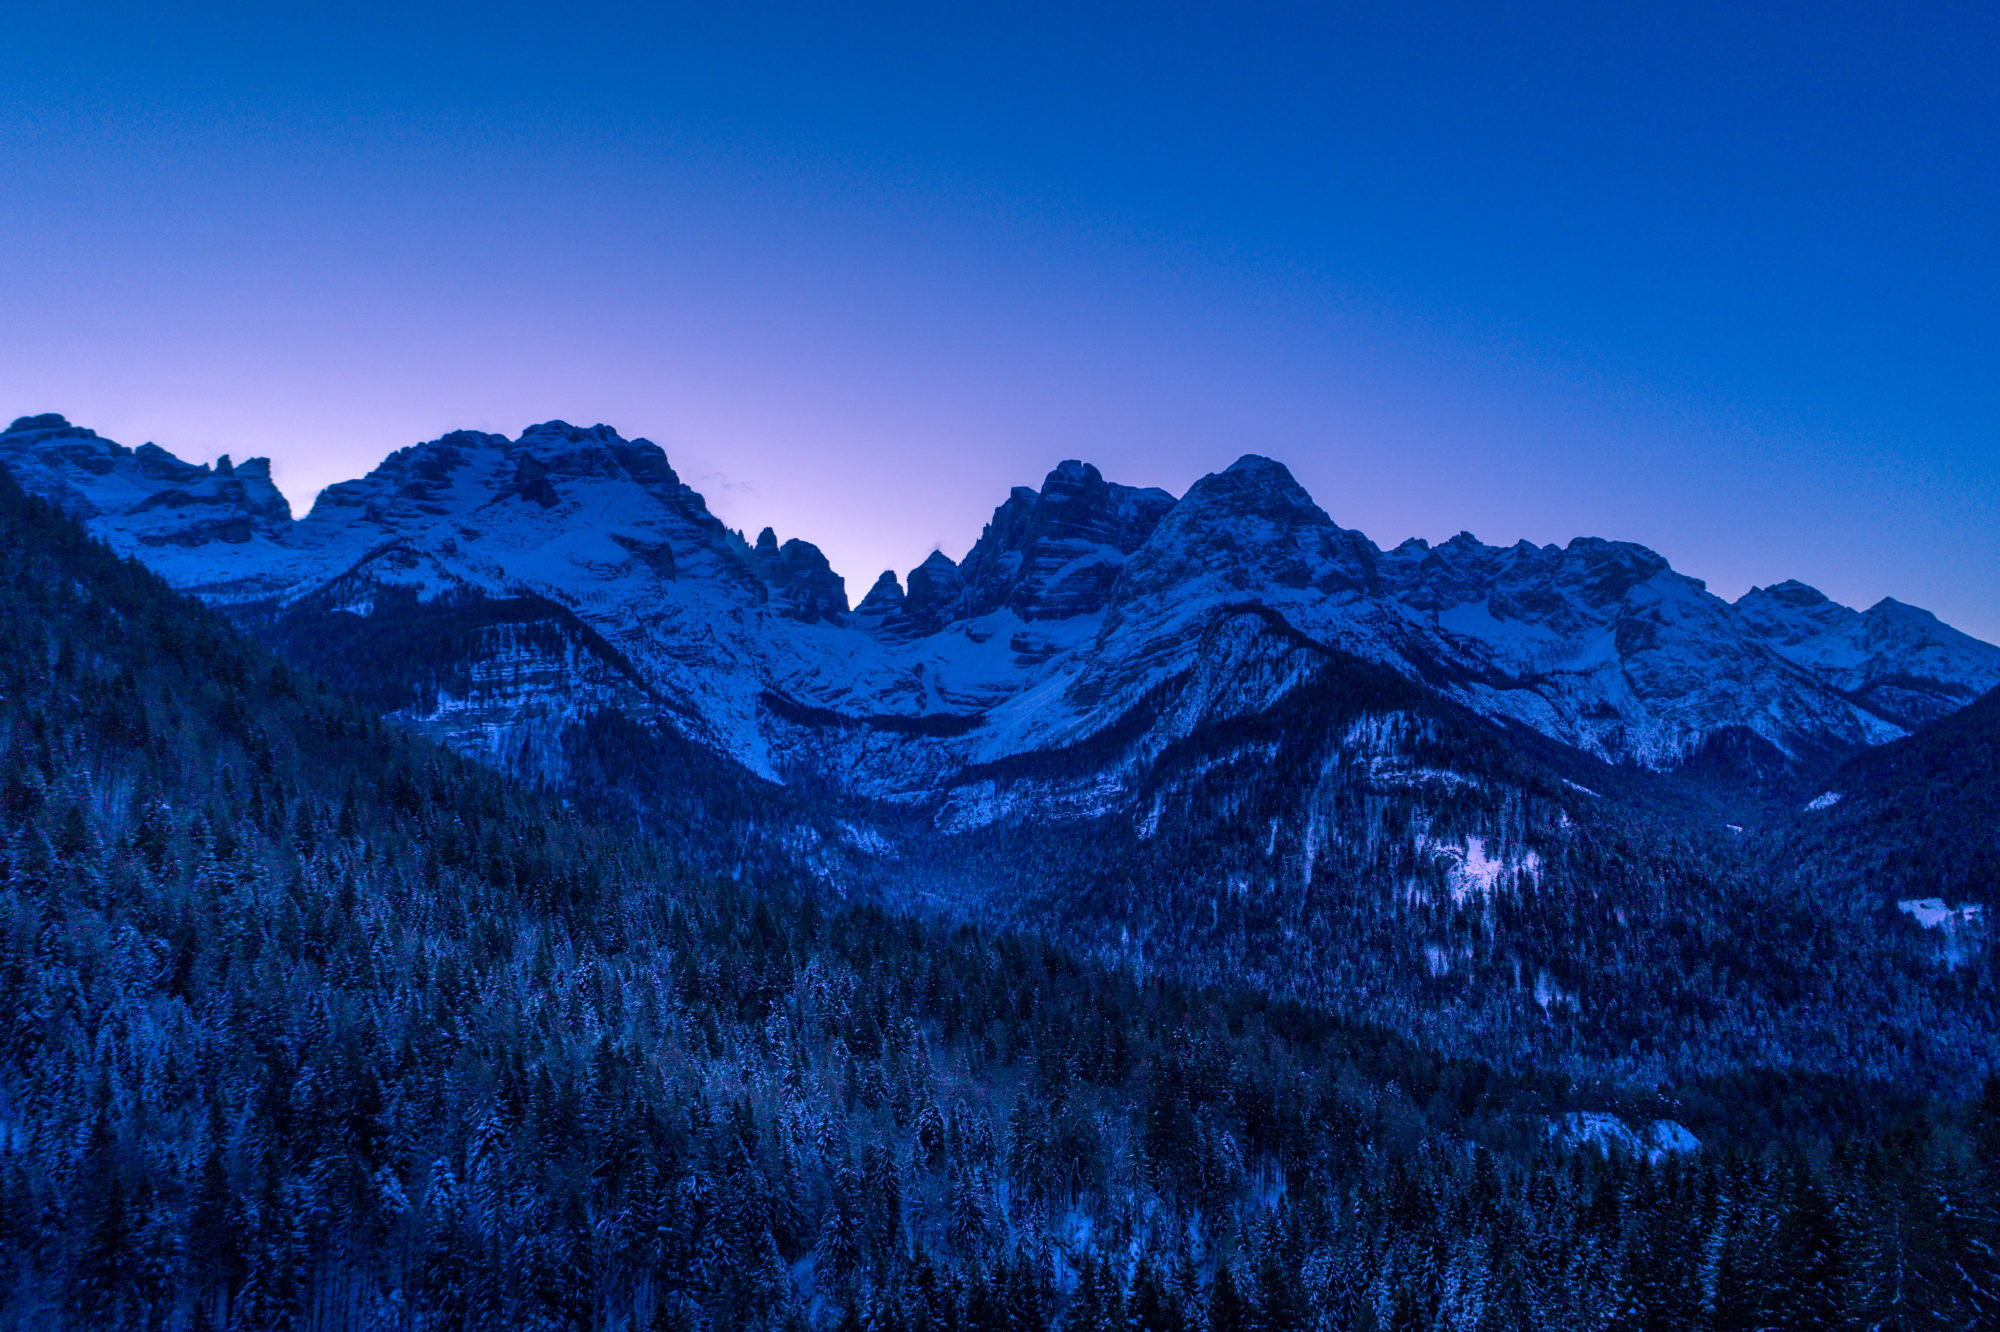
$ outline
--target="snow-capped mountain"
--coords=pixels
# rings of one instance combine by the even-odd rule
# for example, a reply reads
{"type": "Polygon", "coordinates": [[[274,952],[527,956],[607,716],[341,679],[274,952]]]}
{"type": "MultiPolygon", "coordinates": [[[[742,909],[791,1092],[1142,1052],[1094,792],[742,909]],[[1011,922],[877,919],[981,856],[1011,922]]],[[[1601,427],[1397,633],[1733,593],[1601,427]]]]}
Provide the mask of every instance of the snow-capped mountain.
{"type": "Polygon", "coordinates": [[[1881,714],[1915,727],[1954,712],[2000,682],[2000,664],[1992,646],[1944,624],[1929,612],[1886,597],[1863,613],[1834,602],[1818,590],[1795,580],[1753,589],[1734,604],[1738,613],[1782,654],[1881,714]]]}
{"type": "Polygon", "coordinates": [[[1792,582],[1727,603],[1644,547],[1591,538],[1556,546],[1488,547],[1466,534],[1434,547],[1414,539],[1387,551],[1333,521],[1276,461],[1251,456],[1199,481],[1182,497],[1109,483],[1088,463],[1062,462],[1037,489],[1015,488],[961,563],[938,551],[901,581],[887,572],[856,605],[815,546],[765,530],[753,543],[724,526],[650,441],[551,421],[508,437],[464,431],[395,452],[366,477],[331,487],[295,522],[262,460],[193,466],[150,444],[132,451],[51,415],[20,419],[0,437],[0,464],[180,587],[249,615],[352,626],[394,615],[456,615],[450,670],[435,670],[401,710],[462,746],[559,777],[550,734],[600,707],[657,717],[754,772],[779,781],[807,775],[855,795],[939,807],[941,819],[976,824],[1023,807],[992,795],[993,765],[1119,736],[1121,759],[1057,803],[1082,814],[1135,798],[1138,764],[1207,721],[1268,711],[1333,652],[1374,662],[1490,718],[1520,724],[1597,758],[1670,768],[1721,735],[1756,735],[1780,752],[1851,750],[1890,739],[2000,683],[2000,651],[1897,602],[1856,613],[1792,582]]]}
{"type": "Polygon", "coordinates": [[[26,490],[45,495],[90,523],[93,530],[121,549],[167,567],[182,567],[178,554],[217,545],[236,549],[238,556],[213,563],[234,576],[256,576],[268,557],[270,546],[292,528],[290,507],[271,481],[268,459],[250,459],[237,467],[225,454],[213,466],[187,464],[151,442],[131,450],[69,423],[58,414],[18,418],[0,438],[0,458],[26,490]]]}

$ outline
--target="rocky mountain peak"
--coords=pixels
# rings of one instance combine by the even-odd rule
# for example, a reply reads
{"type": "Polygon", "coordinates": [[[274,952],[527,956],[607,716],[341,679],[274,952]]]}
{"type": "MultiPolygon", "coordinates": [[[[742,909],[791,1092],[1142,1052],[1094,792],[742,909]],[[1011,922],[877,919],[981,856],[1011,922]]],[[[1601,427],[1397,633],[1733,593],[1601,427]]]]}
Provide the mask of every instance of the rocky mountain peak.
{"type": "Polygon", "coordinates": [[[855,617],[866,627],[879,628],[887,621],[900,617],[905,598],[904,590],[894,570],[884,570],[854,610],[855,617]]]}
{"type": "Polygon", "coordinates": [[[1925,609],[1885,596],[1871,606],[1864,614],[1870,617],[1878,617],[1885,620],[1898,620],[1917,625],[1945,627],[1935,614],[1925,609]]]}
{"type": "Polygon", "coordinates": [[[1129,487],[1106,482],[1095,465],[1068,459],[1049,472],[1039,491],[1018,486],[996,512],[963,564],[964,613],[978,617],[1006,607],[1025,620],[1063,619],[1102,610],[1127,558],[1145,542],[1175,501],[1165,491],[1129,487]]]}
{"type": "Polygon", "coordinates": [[[819,621],[839,623],[849,612],[844,580],[834,573],[822,552],[813,544],[793,538],[780,544],[773,529],[767,526],[760,531],[750,556],[752,567],[769,591],[772,604],[784,615],[806,622],[819,621]]]}
{"type": "MultiPolygon", "coordinates": [[[[1573,569],[1579,591],[1597,605],[1609,605],[1624,600],[1632,589],[1658,576],[1672,572],[1669,562],[1657,553],[1641,545],[1592,537],[1580,537],[1572,540],[1562,552],[1573,569]]],[[[1704,586],[1700,581],[1679,575],[1689,585],[1698,590],[1704,586]]]]}
{"type": "Polygon", "coordinates": [[[1285,465],[1264,455],[1252,454],[1242,454],[1218,475],[1226,477],[1235,477],[1275,487],[1297,487],[1296,480],[1285,465]]]}
{"type": "Polygon", "coordinates": [[[125,529],[133,546],[190,549],[214,545],[241,546],[256,540],[281,540],[292,523],[289,505],[272,482],[267,458],[251,459],[237,467],[226,453],[212,465],[189,464],[151,443],[131,450],[53,412],[17,418],[0,437],[0,459],[26,488],[45,494],[75,516],[125,529]]]}
{"type": "Polygon", "coordinates": [[[1126,603],[1167,594],[1177,583],[1209,583],[1217,594],[1237,595],[1269,590],[1282,595],[1310,590],[1323,595],[1358,593],[1372,585],[1380,552],[1364,535],[1338,527],[1282,465],[1260,455],[1244,455],[1227,469],[1201,478],[1160,520],[1156,531],[1126,566],[1114,599],[1126,603]]]}
{"type": "Polygon", "coordinates": [[[1761,596],[1789,606],[1804,606],[1828,604],[1830,599],[1818,589],[1797,580],[1789,579],[1766,588],[1752,588],[1742,600],[1761,596]]]}
{"type": "MultiPolygon", "coordinates": [[[[9,425],[4,433],[9,434],[71,430],[75,429],[62,414],[55,413],[19,416],[9,425]]],[[[82,431],[85,436],[94,438],[94,431],[82,431]]]]}
{"type": "Polygon", "coordinates": [[[1261,455],[1245,454],[1221,472],[1209,474],[1194,484],[1183,498],[1183,505],[1194,504],[1199,511],[1239,515],[1292,525],[1335,526],[1284,465],[1261,455]]]}
{"type": "Polygon", "coordinates": [[[1793,579],[1767,587],[1751,589],[1733,605],[1742,623],[1777,651],[1901,726],[1916,726],[1943,716],[2000,681],[2000,648],[1977,640],[1945,624],[1929,612],[1885,597],[1862,613],[1835,601],[1815,588],[1793,579]]]}
{"type": "Polygon", "coordinates": [[[936,550],[907,577],[907,593],[904,600],[902,624],[894,627],[907,634],[918,635],[933,633],[962,614],[965,582],[958,565],[940,550],[936,550]]]}
{"type": "Polygon", "coordinates": [[[566,445],[624,443],[622,439],[613,427],[600,423],[590,427],[578,427],[561,420],[551,420],[524,428],[518,440],[521,445],[560,443],[566,445]]]}
{"type": "Polygon", "coordinates": [[[1782,644],[1793,644],[1838,628],[1857,614],[1852,609],[1834,602],[1818,589],[1796,580],[1787,580],[1767,587],[1753,587],[1734,603],[1735,610],[1758,635],[1782,644]]]}

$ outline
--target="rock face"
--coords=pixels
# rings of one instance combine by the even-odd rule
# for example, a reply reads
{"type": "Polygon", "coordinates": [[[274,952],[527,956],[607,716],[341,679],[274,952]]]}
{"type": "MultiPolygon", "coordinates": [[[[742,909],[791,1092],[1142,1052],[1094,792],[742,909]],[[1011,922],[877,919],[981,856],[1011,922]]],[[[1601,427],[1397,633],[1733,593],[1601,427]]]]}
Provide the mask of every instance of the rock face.
{"type": "Polygon", "coordinates": [[[329,487],[297,522],[260,461],[192,466],[151,445],[131,451],[56,417],[28,417],[0,435],[0,465],[86,519],[94,533],[197,595],[266,615],[409,619],[431,606],[478,630],[450,640],[480,659],[438,677],[479,682],[480,704],[427,685],[408,715],[479,735],[488,754],[555,753],[554,733],[597,708],[645,711],[764,777],[807,776],[861,796],[940,808],[961,824],[1033,811],[1012,798],[965,796],[1000,764],[1117,741],[1124,768],[1103,767],[1065,809],[1100,808],[1133,797],[1142,763],[1209,720],[1267,715],[1335,655],[1371,662],[1477,713],[1527,726],[1594,758],[1670,768],[1722,737],[1751,738],[1774,754],[1853,750],[1893,738],[2000,683],[2000,651],[1893,600],[1857,613],[1796,582],[1752,592],[1732,607],[1643,547],[1588,537],[1553,546],[1408,541],[1388,551],[1332,520],[1277,461],[1250,455],[1194,484],[1183,498],[1106,482],[1094,466],[1069,460],[1002,503],[961,564],[936,551],[902,581],[886,571],[856,607],[818,549],[764,530],[753,544],[722,524],[649,441],[556,421],[528,427],[518,438],[464,431],[394,452],[365,477],[329,487]]]}

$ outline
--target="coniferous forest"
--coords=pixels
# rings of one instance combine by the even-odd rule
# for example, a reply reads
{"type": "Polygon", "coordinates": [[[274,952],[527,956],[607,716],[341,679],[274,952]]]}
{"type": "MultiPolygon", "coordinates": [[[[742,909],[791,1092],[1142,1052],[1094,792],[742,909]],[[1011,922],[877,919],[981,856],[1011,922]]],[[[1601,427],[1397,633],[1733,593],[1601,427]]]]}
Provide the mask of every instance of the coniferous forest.
{"type": "MultiPolygon", "coordinates": [[[[0,478],[0,1298],[11,1326],[56,1329],[1080,1329],[1555,1329],[1976,1328],[2000,1321],[2000,1084],[1958,1064],[1901,1078],[1722,1059],[1645,1098],[1596,1080],[1601,1061],[1502,1059],[1291,987],[1247,987],[1219,966],[1134,967],[1075,934],[1059,937],[829,891],[753,841],[722,857],[693,804],[652,819],[531,788],[400,731],[311,669],[282,659],[0,478]],[[1584,1131],[1613,1117],[1691,1123],[1700,1151],[1584,1131]]],[[[1936,1011],[1958,1031],[1990,993],[1990,967],[1972,967],[1936,1011]]],[[[1920,745],[1872,761],[1931,763],[1920,745]]]]}

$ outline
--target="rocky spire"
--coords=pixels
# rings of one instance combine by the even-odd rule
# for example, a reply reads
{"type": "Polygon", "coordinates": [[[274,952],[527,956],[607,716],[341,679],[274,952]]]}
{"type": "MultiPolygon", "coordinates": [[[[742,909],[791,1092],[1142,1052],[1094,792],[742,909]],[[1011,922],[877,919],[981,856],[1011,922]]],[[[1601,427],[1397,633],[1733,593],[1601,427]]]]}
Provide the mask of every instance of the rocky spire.
{"type": "Polygon", "coordinates": [[[773,529],[767,526],[760,532],[750,555],[751,565],[770,592],[772,604],[792,618],[807,621],[839,622],[849,611],[844,582],[830,567],[822,552],[814,545],[794,538],[780,545],[773,529]]]}
{"type": "Polygon", "coordinates": [[[1067,459],[1049,473],[1039,491],[1019,486],[997,510],[963,565],[966,615],[983,615],[1006,606],[1024,619],[1058,619],[1101,610],[1127,557],[1141,546],[1174,504],[1173,497],[1158,489],[1138,489],[1106,482],[1095,465],[1067,459]]]}
{"type": "Polygon", "coordinates": [[[855,618],[868,627],[881,628],[889,622],[900,619],[905,601],[904,590],[894,570],[884,570],[854,611],[855,618]]]}
{"type": "Polygon", "coordinates": [[[956,563],[939,551],[934,550],[926,560],[909,574],[907,595],[903,607],[903,631],[915,635],[931,633],[960,616],[965,582],[956,563]]]}

